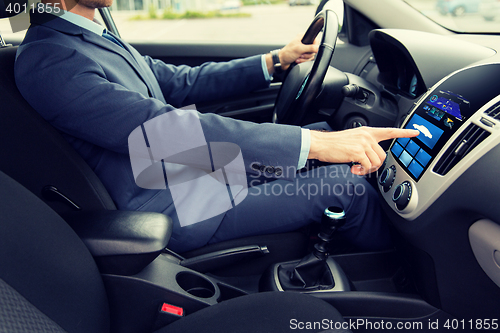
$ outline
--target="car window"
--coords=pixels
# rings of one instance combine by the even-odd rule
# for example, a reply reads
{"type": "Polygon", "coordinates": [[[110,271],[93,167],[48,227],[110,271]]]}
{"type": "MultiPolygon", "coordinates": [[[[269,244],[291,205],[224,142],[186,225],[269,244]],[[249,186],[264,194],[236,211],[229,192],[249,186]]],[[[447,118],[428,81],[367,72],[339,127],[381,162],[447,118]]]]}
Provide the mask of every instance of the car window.
{"type": "Polygon", "coordinates": [[[407,3],[419,11],[424,15],[446,28],[458,32],[489,32],[500,33],[500,1],[496,0],[403,0],[407,3]]]}
{"type": "Polygon", "coordinates": [[[304,33],[314,17],[318,2],[314,0],[242,0],[167,1],[173,5],[167,5],[162,1],[158,1],[156,5],[150,4],[148,8],[143,8],[146,2],[138,1],[119,1],[114,2],[111,8],[113,17],[122,37],[129,41],[151,41],[164,42],[173,41],[251,43],[287,43],[299,33],[304,33]]]}
{"type": "MultiPolygon", "coordinates": [[[[13,18],[7,19],[0,19],[0,35],[4,38],[7,43],[19,44],[23,39],[29,26],[29,14],[22,9],[20,13],[13,18]]],[[[96,11],[95,19],[100,22],[104,25],[103,21],[98,11],[96,11]]],[[[29,3],[34,3],[37,1],[32,1],[30,0],[29,3]]]]}
{"type": "MultiPolygon", "coordinates": [[[[305,32],[315,14],[319,0],[229,0],[175,1],[115,0],[110,8],[121,37],[131,42],[139,41],[154,42],[184,41],[189,42],[213,42],[281,44],[287,43],[297,35],[305,32]]],[[[16,20],[23,20],[24,30],[13,32],[10,19],[0,19],[0,32],[6,40],[18,43],[23,39],[30,21],[26,12],[16,16],[16,20]]],[[[99,19],[99,14],[96,10],[99,19]]]]}

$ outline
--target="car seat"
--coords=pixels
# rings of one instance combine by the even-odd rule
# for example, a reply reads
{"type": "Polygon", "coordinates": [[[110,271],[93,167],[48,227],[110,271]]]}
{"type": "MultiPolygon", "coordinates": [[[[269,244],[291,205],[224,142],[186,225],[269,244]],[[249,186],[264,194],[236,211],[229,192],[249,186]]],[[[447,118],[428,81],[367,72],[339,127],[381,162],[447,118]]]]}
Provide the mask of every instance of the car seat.
{"type": "MultiPolygon", "coordinates": [[[[103,280],[89,251],[66,222],[45,204],[11,178],[0,171],[0,332],[91,332],[96,333],[112,331],[110,313],[115,304],[109,304],[103,280]]],[[[210,306],[186,316],[162,328],[156,332],[177,333],[201,332],[210,333],[230,332],[234,333],[253,332],[292,332],[291,319],[300,322],[320,322],[325,319],[334,323],[344,322],[342,317],[334,307],[323,301],[312,296],[297,293],[281,292],[272,292],[242,296],[210,306]]],[[[348,330],[338,329],[323,332],[351,332],[348,330]]],[[[321,332],[322,328],[318,327],[307,332],[321,332]]],[[[127,311],[138,311],[132,308],[127,311]]]]}

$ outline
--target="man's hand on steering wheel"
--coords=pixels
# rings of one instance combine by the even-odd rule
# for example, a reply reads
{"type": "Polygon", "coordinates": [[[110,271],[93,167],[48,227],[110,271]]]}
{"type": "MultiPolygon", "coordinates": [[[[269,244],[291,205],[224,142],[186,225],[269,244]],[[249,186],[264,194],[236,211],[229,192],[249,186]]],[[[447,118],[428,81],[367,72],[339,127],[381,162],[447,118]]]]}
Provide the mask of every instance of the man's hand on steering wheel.
{"type": "MultiPolygon", "coordinates": [[[[304,62],[309,61],[314,59],[315,55],[318,51],[319,40],[315,40],[314,44],[303,44],[302,41],[303,34],[299,35],[288,44],[278,51],[279,57],[281,65],[282,70],[287,70],[291,64],[295,62],[298,64],[304,62]]],[[[274,65],[271,53],[267,53],[266,56],[266,62],[268,70],[271,75],[275,72],[274,65]]]]}
{"type": "MultiPolygon", "coordinates": [[[[296,125],[302,125],[302,121],[320,92],[323,81],[330,66],[334,51],[338,33],[338,20],[336,14],[330,10],[324,10],[317,14],[304,35],[302,39],[293,41],[281,50],[280,60],[284,62],[281,69],[287,69],[287,73],[276,99],[272,120],[273,123],[278,123],[296,125]],[[311,52],[316,52],[313,62],[304,61],[311,58],[311,52]],[[319,45],[315,41],[321,31],[323,31],[319,45]],[[296,62],[296,66],[290,65],[296,62]]],[[[271,51],[271,58],[275,65],[277,62],[276,51],[271,51]]],[[[271,71],[274,69],[268,67],[271,71]]]]}

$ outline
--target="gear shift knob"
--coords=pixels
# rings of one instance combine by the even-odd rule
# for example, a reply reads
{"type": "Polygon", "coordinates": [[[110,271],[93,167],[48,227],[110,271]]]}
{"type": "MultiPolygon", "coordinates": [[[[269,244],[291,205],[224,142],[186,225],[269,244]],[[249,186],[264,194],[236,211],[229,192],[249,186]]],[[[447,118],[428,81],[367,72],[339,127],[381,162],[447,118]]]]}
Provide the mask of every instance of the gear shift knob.
{"type": "Polygon", "coordinates": [[[328,241],[322,237],[330,239],[334,232],[339,228],[345,224],[346,220],[345,213],[343,209],[339,207],[331,206],[326,208],[323,215],[321,222],[321,231],[320,235],[324,233],[323,237],[319,236],[323,240],[328,241]]]}
{"type": "Polygon", "coordinates": [[[346,220],[345,213],[343,209],[335,206],[331,206],[325,209],[321,222],[321,230],[317,237],[321,240],[316,245],[315,243],[313,254],[318,258],[325,261],[328,254],[328,245],[332,239],[335,232],[339,228],[345,224],[346,220]]]}

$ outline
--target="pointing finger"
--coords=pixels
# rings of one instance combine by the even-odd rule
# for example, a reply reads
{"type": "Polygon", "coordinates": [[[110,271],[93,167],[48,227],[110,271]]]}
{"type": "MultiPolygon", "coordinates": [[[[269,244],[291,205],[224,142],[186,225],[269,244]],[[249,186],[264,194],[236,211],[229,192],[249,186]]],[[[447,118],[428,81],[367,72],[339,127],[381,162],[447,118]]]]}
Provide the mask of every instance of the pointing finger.
{"type": "Polygon", "coordinates": [[[417,130],[409,129],[387,128],[370,128],[370,132],[377,142],[396,138],[415,137],[421,133],[417,130]]]}

